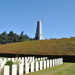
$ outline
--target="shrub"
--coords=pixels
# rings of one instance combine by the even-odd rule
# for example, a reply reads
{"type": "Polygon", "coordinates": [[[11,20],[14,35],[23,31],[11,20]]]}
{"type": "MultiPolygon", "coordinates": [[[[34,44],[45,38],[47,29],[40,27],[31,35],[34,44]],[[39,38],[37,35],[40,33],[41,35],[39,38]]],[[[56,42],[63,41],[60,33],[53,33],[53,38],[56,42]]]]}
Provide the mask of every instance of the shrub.
{"type": "Polygon", "coordinates": [[[10,69],[12,69],[12,65],[14,64],[13,61],[10,60],[6,62],[5,65],[9,65],[10,69]]]}
{"type": "Polygon", "coordinates": [[[29,39],[26,39],[24,40],[25,42],[30,41],[29,39]]]}

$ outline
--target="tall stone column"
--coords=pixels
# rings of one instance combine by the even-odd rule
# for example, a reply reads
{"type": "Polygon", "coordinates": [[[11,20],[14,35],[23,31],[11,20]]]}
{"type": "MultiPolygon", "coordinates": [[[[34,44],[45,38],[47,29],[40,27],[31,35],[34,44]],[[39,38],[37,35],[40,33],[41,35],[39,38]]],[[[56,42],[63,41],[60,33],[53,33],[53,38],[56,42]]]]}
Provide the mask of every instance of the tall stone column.
{"type": "Polygon", "coordinates": [[[42,29],[42,25],[41,21],[39,21],[38,20],[37,25],[36,31],[35,40],[43,40],[42,29]]]}

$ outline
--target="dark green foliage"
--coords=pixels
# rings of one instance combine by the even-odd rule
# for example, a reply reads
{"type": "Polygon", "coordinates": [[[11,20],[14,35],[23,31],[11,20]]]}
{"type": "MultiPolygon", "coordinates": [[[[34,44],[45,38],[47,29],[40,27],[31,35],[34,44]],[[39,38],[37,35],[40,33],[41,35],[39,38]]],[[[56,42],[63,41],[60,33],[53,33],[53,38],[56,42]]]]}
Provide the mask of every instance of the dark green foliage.
{"type": "Polygon", "coordinates": [[[22,31],[19,37],[19,42],[22,42],[25,38],[23,34],[25,33],[22,31]]]}
{"type": "Polygon", "coordinates": [[[8,37],[6,33],[7,32],[2,32],[4,33],[0,34],[0,44],[4,44],[8,42],[8,37]]]}
{"type": "Polygon", "coordinates": [[[9,65],[10,69],[12,69],[12,65],[15,64],[10,60],[11,61],[7,61],[5,65],[9,65]]]}
{"type": "Polygon", "coordinates": [[[18,42],[22,42],[26,39],[30,40],[28,39],[30,39],[28,35],[27,37],[26,33],[25,36],[23,30],[20,35],[17,34],[12,31],[11,31],[7,34],[5,30],[4,32],[0,34],[0,44],[5,44],[18,42]]]}

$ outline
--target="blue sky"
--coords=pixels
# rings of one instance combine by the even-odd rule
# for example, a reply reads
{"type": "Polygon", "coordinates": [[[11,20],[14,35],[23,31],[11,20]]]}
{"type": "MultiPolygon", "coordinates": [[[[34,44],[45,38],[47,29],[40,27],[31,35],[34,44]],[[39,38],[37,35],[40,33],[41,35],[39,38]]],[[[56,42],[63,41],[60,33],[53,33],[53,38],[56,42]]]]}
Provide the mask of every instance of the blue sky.
{"type": "Polygon", "coordinates": [[[75,0],[0,0],[0,33],[4,32],[5,30],[8,34],[10,32],[8,31],[13,31],[15,33],[20,34],[23,30],[25,35],[26,34],[32,38],[35,36],[37,22],[38,20],[42,21],[43,36],[45,40],[47,37],[48,39],[51,38],[60,38],[64,37],[68,38],[72,36],[75,36],[75,0]]]}

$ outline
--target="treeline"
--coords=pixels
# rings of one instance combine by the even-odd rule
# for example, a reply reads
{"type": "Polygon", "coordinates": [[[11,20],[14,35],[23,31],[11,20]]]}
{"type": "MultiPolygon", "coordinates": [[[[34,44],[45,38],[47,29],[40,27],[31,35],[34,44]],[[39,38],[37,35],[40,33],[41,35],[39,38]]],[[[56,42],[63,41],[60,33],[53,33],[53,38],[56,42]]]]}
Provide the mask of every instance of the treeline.
{"type": "Polygon", "coordinates": [[[4,32],[0,34],[0,44],[5,44],[18,42],[29,41],[33,40],[31,39],[33,38],[29,38],[29,36],[25,34],[25,36],[23,30],[20,35],[17,34],[12,31],[11,31],[7,34],[5,30],[4,32]]]}

